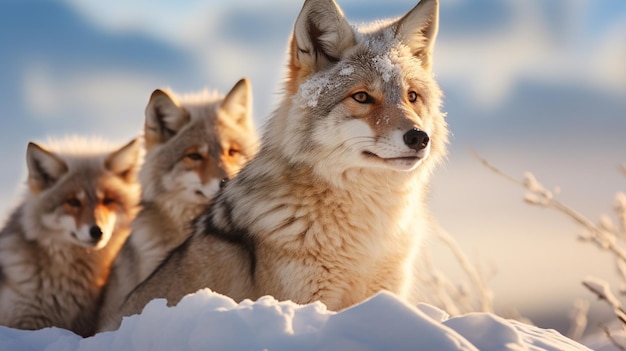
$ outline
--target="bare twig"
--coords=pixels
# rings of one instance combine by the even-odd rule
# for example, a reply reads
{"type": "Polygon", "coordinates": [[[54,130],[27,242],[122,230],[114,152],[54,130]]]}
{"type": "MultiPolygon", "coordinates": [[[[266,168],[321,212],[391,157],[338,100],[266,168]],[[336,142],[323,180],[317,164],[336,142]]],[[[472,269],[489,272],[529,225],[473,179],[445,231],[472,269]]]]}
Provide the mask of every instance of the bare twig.
{"type": "Polygon", "coordinates": [[[429,295],[430,299],[429,302],[442,308],[448,313],[453,316],[460,315],[464,309],[460,306],[463,302],[453,296],[453,290],[452,285],[446,277],[434,267],[431,256],[428,252],[424,252],[421,256],[421,261],[424,266],[424,268],[418,278],[424,283],[426,288],[432,290],[429,295]]]}
{"type": "Polygon", "coordinates": [[[620,222],[620,226],[619,230],[620,230],[622,234],[626,234],[626,194],[622,192],[618,192],[615,197],[614,209],[620,222]]]}
{"type": "MultiPolygon", "coordinates": [[[[529,192],[525,198],[526,203],[554,209],[564,214],[588,230],[592,235],[586,239],[593,240],[600,249],[610,251],[616,255],[619,260],[626,261],[626,251],[618,245],[615,234],[608,231],[595,224],[580,213],[554,198],[553,194],[542,186],[530,172],[525,175],[525,181],[519,180],[498,169],[476,153],[472,151],[473,154],[481,163],[494,172],[515,183],[524,186],[529,192]]],[[[626,197],[623,202],[626,204],[626,197]]]]}
{"type": "Polygon", "coordinates": [[[583,280],[582,284],[590,291],[596,295],[599,299],[604,301],[608,303],[613,309],[614,313],[618,318],[621,322],[623,326],[626,325],[626,313],[623,309],[619,301],[612,292],[608,284],[604,281],[595,277],[588,277],[583,280]]]}
{"type": "Polygon", "coordinates": [[[523,186],[525,183],[503,172],[491,164],[485,159],[483,158],[477,153],[474,150],[470,149],[470,153],[487,168],[491,170],[495,173],[507,179],[512,182],[523,186]]]}
{"type": "Polygon", "coordinates": [[[609,328],[603,325],[602,328],[602,329],[609,340],[618,350],[622,351],[626,351],[626,347],[622,345],[614,338],[609,329],[609,328]]]}
{"type": "Polygon", "coordinates": [[[436,222],[435,227],[438,237],[451,251],[465,273],[469,278],[478,294],[477,298],[480,305],[480,310],[483,312],[493,312],[493,294],[487,286],[477,270],[472,264],[453,237],[436,222]]]}
{"type": "MultiPolygon", "coordinates": [[[[489,163],[475,152],[471,151],[474,156],[486,167],[495,173],[516,184],[521,185],[528,191],[524,198],[527,203],[538,206],[555,209],[585,228],[587,232],[581,239],[593,243],[602,250],[612,253],[616,260],[617,267],[622,279],[626,279],[626,251],[620,244],[619,239],[626,239],[626,194],[620,192],[616,196],[614,208],[619,224],[615,225],[609,216],[602,216],[597,225],[580,213],[554,198],[553,192],[548,190],[540,183],[536,179],[532,173],[525,173],[523,181],[510,176],[489,163]]],[[[612,308],[615,315],[620,322],[621,327],[626,331],[626,314],[619,301],[611,291],[608,284],[598,278],[586,278],[583,282],[584,286],[601,300],[607,302],[612,308]]],[[[586,309],[579,305],[577,312],[574,317],[573,324],[570,334],[574,339],[582,334],[582,323],[586,324],[586,309]]],[[[608,329],[604,328],[605,332],[612,343],[620,350],[626,351],[626,347],[618,342],[608,329]]],[[[626,177],[626,165],[621,165],[621,171],[626,177]]]]}
{"type": "Polygon", "coordinates": [[[567,336],[573,340],[579,340],[581,339],[586,328],[588,323],[587,315],[589,310],[590,303],[586,300],[579,299],[575,302],[573,311],[572,312],[572,323],[568,332],[567,336]]]}

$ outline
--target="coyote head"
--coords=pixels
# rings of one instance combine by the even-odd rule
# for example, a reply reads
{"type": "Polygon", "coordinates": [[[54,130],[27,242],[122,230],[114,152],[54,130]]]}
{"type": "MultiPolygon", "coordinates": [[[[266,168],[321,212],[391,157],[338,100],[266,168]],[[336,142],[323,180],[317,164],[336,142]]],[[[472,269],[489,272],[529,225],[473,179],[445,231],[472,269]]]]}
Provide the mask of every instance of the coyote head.
{"type": "MultiPolygon", "coordinates": [[[[166,207],[177,217],[195,217],[213,198],[223,180],[235,175],[246,162],[255,155],[258,145],[258,138],[253,124],[251,87],[248,79],[242,79],[224,96],[206,91],[202,93],[179,97],[173,93],[158,89],[153,92],[146,109],[144,134],[146,141],[147,154],[140,175],[143,201],[154,202],[166,207]]],[[[186,220],[191,218],[180,218],[186,220]]]]}
{"type": "Polygon", "coordinates": [[[32,142],[28,145],[27,156],[29,195],[25,204],[23,223],[26,230],[27,239],[52,244],[60,244],[67,243],[97,249],[104,247],[110,240],[114,232],[122,223],[127,226],[134,215],[135,208],[138,203],[139,188],[136,179],[141,151],[141,141],[137,139],[114,151],[89,150],[95,146],[87,140],[77,139],[69,139],[62,142],[62,146],[56,146],[59,150],[52,151],[32,142]]]}
{"type": "Polygon", "coordinates": [[[431,72],[434,45],[438,27],[438,0],[423,0],[403,17],[358,27],[348,24],[341,10],[333,0],[306,0],[295,24],[290,44],[285,102],[270,122],[265,142],[271,146],[277,146],[293,162],[309,163],[317,173],[336,177],[350,169],[374,169],[397,172],[428,171],[446,154],[447,130],[444,115],[440,110],[442,94],[431,72]]]}

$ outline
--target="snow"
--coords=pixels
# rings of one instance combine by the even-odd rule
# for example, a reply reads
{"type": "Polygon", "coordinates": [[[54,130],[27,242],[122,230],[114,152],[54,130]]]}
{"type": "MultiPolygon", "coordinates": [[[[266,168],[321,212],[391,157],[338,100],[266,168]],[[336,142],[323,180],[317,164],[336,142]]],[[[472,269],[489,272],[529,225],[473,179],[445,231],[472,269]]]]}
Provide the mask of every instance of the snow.
{"type": "Polygon", "coordinates": [[[346,66],[339,71],[339,75],[346,76],[352,75],[354,72],[354,67],[349,65],[347,66],[346,66]]]}
{"type": "Polygon", "coordinates": [[[324,75],[320,76],[314,76],[313,78],[309,79],[302,84],[299,89],[298,94],[301,100],[305,102],[307,106],[312,107],[317,107],[319,97],[324,89],[328,88],[331,84],[331,79],[324,75]]]}
{"type": "Polygon", "coordinates": [[[384,82],[388,82],[390,78],[395,74],[393,73],[399,71],[395,64],[392,60],[388,55],[379,55],[373,58],[373,62],[376,68],[379,72],[384,82]]]}
{"type": "Polygon", "coordinates": [[[501,318],[491,313],[474,313],[451,318],[443,311],[431,305],[420,304],[416,307],[406,304],[390,293],[382,292],[362,303],[340,312],[328,311],[320,301],[302,306],[289,301],[280,302],[269,296],[263,297],[256,301],[246,300],[238,304],[228,297],[204,289],[187,296],[175,307],[167,307],[164,299],[155,299],[147,305],[141,314],[125,318],[118,330],[100,333],[84,339],[68,331],[57,328],[48,328],[36,331],[26,331],[0,327],[0,349],[17,351],[28,350],[64,351],[75,350],[252,350],[479,350],[487,351],[522,350],[590,350],[552,330],[548,330],[501,318]]]}

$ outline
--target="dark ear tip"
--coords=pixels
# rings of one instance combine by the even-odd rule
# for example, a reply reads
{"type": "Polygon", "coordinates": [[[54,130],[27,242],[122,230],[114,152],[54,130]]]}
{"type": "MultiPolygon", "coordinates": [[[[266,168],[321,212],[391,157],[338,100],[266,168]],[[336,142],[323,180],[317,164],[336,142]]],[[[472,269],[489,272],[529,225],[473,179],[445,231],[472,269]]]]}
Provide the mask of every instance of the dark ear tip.
{"type": "Polygon", "coordinates": [[[36,149],[41,149],[41,148],[37,143],[30,141],[27,146],[27,150],[36,149]]]}
{"type": "Polygon", "coordinates": [[[236,85],[243,84],[247,85],[251,85],[251,82],[249,78],[248,77],[244,77],[240,79],[236,84],[236,85]]]}
{"type": "Polygon", "coordinates": [[[136,137],[127,143],[126,146],[139,147],[141,143],[142,139],[142,137],[136,137]]]}
{"type": "Polygon", "coordinates": [[[249,91],[251,88],[251,83],[249,79],[247,77],[243,77],[235,84],[231,90],[232,91],[243,88],[245,88],[246,91],[249,91]]]}
{"type": "Polygon", "coordinates": [[[168,96],[168,94],[164,91],[161,89],[156,89],[151,93],[149,101],[150,100],[151,101],[157,98],[164,96],[168,96]]]}

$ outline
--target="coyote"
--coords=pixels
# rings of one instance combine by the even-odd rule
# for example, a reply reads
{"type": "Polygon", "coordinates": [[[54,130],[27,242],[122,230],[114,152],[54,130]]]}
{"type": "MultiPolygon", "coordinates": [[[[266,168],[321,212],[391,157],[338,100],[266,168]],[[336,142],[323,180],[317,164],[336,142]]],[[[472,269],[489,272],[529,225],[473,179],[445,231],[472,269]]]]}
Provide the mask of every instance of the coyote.
{"type": "Polygon", "coordinates": [[[252,100],[250,82],[242,78],[225,97],[209,91],[178,97],[174,93],[157,90],[153,92],[146,109],[144,135],[146,143],[146,156],[139,175],[142,191],[142,208],[132,224],[132,232],[115,262],[100,313],[99,330],[109,329],[108,325],[119,324],[119,309],[127,294],[150,274],[166,256],[168,252],[184,241],[191,232],[190,222],[205,209],[219,189],[220,184],[236,174],[243,165],[254,156],[258,147],[258,139],[252,117],[252,100]]]}
{"type": "Polygon", "coordinates": [[[107,279],[112,261],[130,232],[130,222],[136,213],[139,200],[139,186],[136,180],[141,152],[141,143],[139,138],[116,150],[92,140],[69,138],[50,145],[48,149],[32,142],[27,147],[28,189],[24,202],[17,207],[0,233],[0,324],[19,329],[38,329],[52,326],[68,329],[82,336],[92,335],[96,329],[96,317],[101,297],[101,291],[107,279]]]}
{"type": "Polygon", "coordinates": [[[173,305],[185,294],[207,287],[238,300],[270,295],[278,299],[304,303],[320,300],[332,310],[340,310],[360,302],[381,290],[388,290],[406,299],[412,299],[414,262],[424,236],[429,232],[430,216],[425,201],[430,176],[435,166],[445,157],[448,136],[447,125],[440,109],[442,95],[431,70],[434,44],[438,28],[438,1],[422,0],[403,17],[357,27],[349,24],[334,0],[306,0],[296,21],[290,43],[286,84],[281,102],[266,124],[259,153],[217,195],[211,207],[195,220],[192,236],[172,252],[159,268],[129,295],[123,308],[123,314],[137,313],[151,298],[164,297],[173,305]]]}

